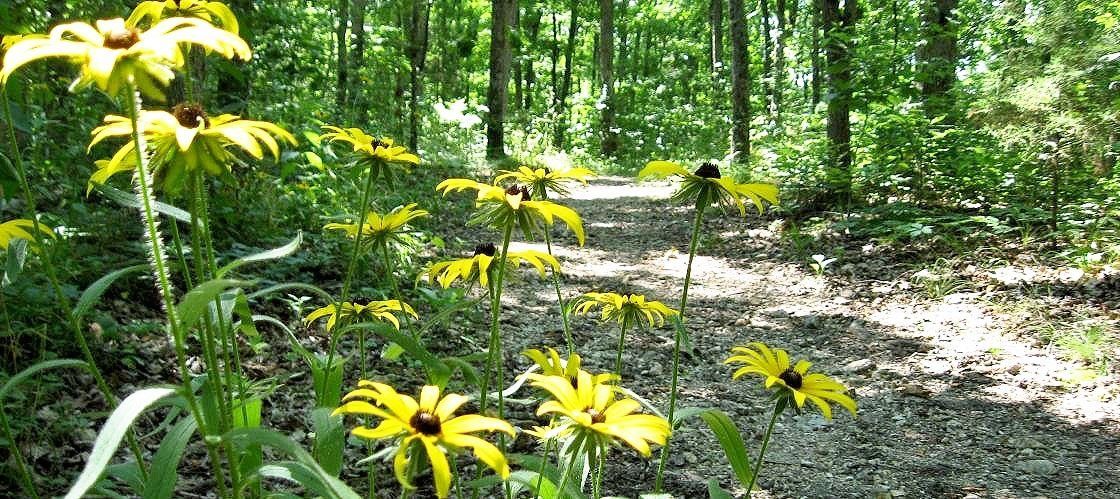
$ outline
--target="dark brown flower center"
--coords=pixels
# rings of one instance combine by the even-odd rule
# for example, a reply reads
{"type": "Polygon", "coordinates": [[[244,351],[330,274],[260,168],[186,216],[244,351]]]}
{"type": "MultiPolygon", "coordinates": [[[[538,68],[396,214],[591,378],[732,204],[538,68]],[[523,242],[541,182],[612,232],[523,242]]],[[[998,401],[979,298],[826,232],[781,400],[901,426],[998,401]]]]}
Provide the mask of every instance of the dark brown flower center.
{"type": "Polygon", "coordinates": [[[493,257],[496,253],[496,246],[492,243],[489,242],[476,245],[474,252],[474,256],[483,255],[493,257]]]}
{"type": "Polygon", "coordinates": [[[389,144],[379,139],[374,139],[371,143],[371,147],[376,150],[376,149],[381,148],[388,148],[389,144]]]}
{"type": "Polygon", "coordinates": [[[193,103],[181,103],[173,107],[171,112],[181,126],[188,128],[196,128],[201,124],[208,124],[207,115],[200,105],[193,103]]]}
{"type": "Polygon", "coordinates": [[[695,175],[700,177],[717,179],[721,178],[721,174],[717,165],[711,162],[705,162],[695,171],[695,175]]]}
{"type": "Polygon", "coordinates": [[[802,375],[791,367],[789,368],[779,375],[779,378],[788,386],[794,389],[798,389],[802,387],[803,381],[802,375]]]}
{"type": "Polygon", "coordinates": [[[606,416],[593,408],[588,408],[585,412],[590,415],[593,424],[605,422],[606,416]]]}
{"type": "Polygon", "coordinates": [[[526,187],[515,184],[508,187],[505,191],[507,195],[520,195],[522,201],[528,201],[531,199],[530,190],[526,187]]]}
{"type": "Polygon", "coordinates": [[[437,435],[441,433],[441,423],[439,417],[428,412],[422,411],[418,411],[410,420],[410,426],[418,432],[427,435],[437,435]]]}
{"type": "Polygon", "coordinates": [[[132,29],[126,29],[113,31],[105,35],[103,45],[104,47],[112,49],[127,49],[131,47],[139,41],[139,32],[132,29]]]}

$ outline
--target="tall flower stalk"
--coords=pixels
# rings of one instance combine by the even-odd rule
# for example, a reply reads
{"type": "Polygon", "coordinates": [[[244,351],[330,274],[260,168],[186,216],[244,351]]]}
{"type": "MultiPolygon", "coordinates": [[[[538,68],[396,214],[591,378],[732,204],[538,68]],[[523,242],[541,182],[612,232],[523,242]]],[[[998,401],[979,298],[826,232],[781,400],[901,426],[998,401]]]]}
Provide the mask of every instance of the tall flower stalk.
{"type": "MultiPolygon", "coordinates": [[[[685,326],[688,293],[692,275],[692,268],[699,244],[700,233],[706,209],[715,204],[727,209],[737,209],[743,217],[747,214],[744,199],[754,204],[761,215],[765,201],[775,205],[778,201],[778,189],[775,185],[756,183],[741,184],[722,176],[718,166],[710,162],[704,163],[694,172],[690,172],[679,164],[667,161],[651,161],[638,174],[638,179],[676,177],[681,180],[681,184],[671,197],[672,201],[683,204],[691,204],[696,208],[690,237],[689,254],[682,290],[678,316],[675,325],[673,360],[668,417],[673,424],[678,397],[678,386],[681,343],[686,333],[685,326]]],[[[655,482],[655,491],[660,492],[662,488],[664,471],[669,454],[670,446],[668,440],[662,449],[655,482]]]]}

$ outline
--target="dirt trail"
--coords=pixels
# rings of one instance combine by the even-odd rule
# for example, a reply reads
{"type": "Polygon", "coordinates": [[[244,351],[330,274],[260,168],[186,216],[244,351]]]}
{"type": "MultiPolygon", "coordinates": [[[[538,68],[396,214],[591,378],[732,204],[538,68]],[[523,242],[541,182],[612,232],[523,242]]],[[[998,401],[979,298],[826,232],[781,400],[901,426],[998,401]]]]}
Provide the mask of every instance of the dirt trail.
{"type": "MultiPolygon", "coordinates": [[[[750,451],[755,454],[770,409],[761,386],[753,380],[730,381],[730,369],[721,364],[732,346],[758,340],[787,350],[850,386],[860,406],[858,419],[842,411],[830,422],[814,412],[784,415],[777,425],[756,497],[1116,497],[1120,492],[1120,406],[1116,373],[1079,386],[1066,380],[1077,367],[1014,332],[1015,326],[980,293],[956,293],[934,300],[911,288],[895,266],[869,272],[858,257],[836,263],[824,277],[814,275],[806,261],[786,259],[778,235],[767,229],[767,220],[718,214],[706,220],[702,247],[696,260],[687,319],[696,353],[682,362],[681,406],[716,407],[728,412],[744,431],[750,451]]],[[[589,237],[581,249],[569,232],[560,231],[554,249],[564,268],[564,291],[567,298],[591,290],[642,293],[676,308],[685,267],[692,210],[670,204],[671,183],[635,184],[631,179],[606,177],[574,192],[565,202],[581,213],[589,237]]],[[[550,282],[527,277],[507,287],[507,360],[511,368],[525,367],[526,361],[514,354],[524,348],[564,345],[550,282]]],[[[706,482],[712,476],[741,497],[718,444],[698,419],[677,432],[667,485],[679,497],[707,497],[706,482]]],[[[667,404],[672,352],[671,330],[665,328],[649,333],[628,334],[625,385],[663,407],[667,404]]],[[[608,470],[606,492],[632,497],[651,488],[656,462],[638,460],[632,453],[616,448],[608,470]]],[[[612,366],[617,331],[583,317],[572,321],[578,348],[590,370],[608,370],[612,366]]]]}

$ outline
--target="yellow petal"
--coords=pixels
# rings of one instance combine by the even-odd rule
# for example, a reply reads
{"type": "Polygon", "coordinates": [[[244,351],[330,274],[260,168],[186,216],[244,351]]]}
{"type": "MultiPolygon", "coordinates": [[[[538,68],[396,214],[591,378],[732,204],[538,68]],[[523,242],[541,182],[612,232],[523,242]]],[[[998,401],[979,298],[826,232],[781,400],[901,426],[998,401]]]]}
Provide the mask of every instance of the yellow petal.
{"type": "Polygon", "coordinates": [[[674,175],[686,176],[690,173],[681,165],[668,161],[664,161],[659,160],[647,163],[645,167],[638,173],[637,178],[641,179],[649,177],[658,178],[663,178],[674,175]]]}

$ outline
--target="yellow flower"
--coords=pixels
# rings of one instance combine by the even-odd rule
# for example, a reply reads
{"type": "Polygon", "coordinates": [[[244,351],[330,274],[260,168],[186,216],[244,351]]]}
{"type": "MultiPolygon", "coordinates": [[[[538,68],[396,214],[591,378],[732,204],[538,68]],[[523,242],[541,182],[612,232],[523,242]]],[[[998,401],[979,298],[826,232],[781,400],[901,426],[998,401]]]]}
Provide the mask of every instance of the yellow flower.
{"type": "Polygon", "coordinates": [[[309,324],[323,317],[329,316],[326,326],[327,331],[333,330],[339,318],[360,317],[364,316],[372,319],[390,323],[399,330],[400,325],[397,316],[393,313],[405,313],[418,319],[416,312],[411,306],[398,300],[386,300],[384,301],[372,301],[364,305],[347,302],[342,302],[342,314],[335,313],[337,307],[333,304],[314,310],[304,318],[305,322],[309,324]]]}
{"type": "Polygon", "coordinates": [[[559,218],[572,230],[581,246],[585,243],[585,235],[580,217],[574,210],[559,204],[543,200],[532,200],[528,189],[515,184],[507,188],[461,178],[446,179],[435,187],[445,195],[453,192],[470,189],[478,190],[476,207],[481,208],[469,223],[476,224],[487,224],[500,229],[513,225],[519,226],[529,238],[542,226],[550,227],[554,222],[554,218],[559,218]]]}
{"type": "Polygon", "coordinates": [[[589,292],[582,295],[574,309],[576,314],[588,314],[596,307],[600,308],[602,322],[612,321],[617,322],[621,328],[625,324],[634,324],[644,321],[647,328],[663,325],[666,316],[676,315],[678,312],[658,301],[647,301],[643,295],[589,292]]]}
{"type": "Polygon", "coordinates": [[[746,213],[743,198],[747,198],[754,204],[761,214],[764,208],[763,200],[773,204],[778,204],[778,189],[775,185],[758,183],[740,184],[729,178],[723,178],[717,165],[713,163],[704,163],[693,173],[688,172],[682,165],[668,161],[650,161],[638,174],[638,180],[649,177],[660,178],[676,176],[683,180],[681,187],[672,197],[674,201],[682,203],[695,203],[697,207],[707,208],[713,204],[718,204],[726,208],[736,207],[743,217],[746,213]]]}
{"type": "Polygon", "coordinates": [[[162,1],[144,1],[137,5],[125,23],[130,26],[139,26],[145,22],[155,23],[164,19],[176,17],[198,18],[213,23],[216,18],[223,28],[235,34],[239,34],[239,25],[236,17],[228,6],[221,2],[201,0],[164,0],[162,1]]]}
{"type": "Polygon", "coordinates": [[[17,68],[43,58],[64,57],[81,66],[81,74],[71,85],[71,91],[93,85],[110,95],[117,96],[131,80],[144,94],[162,99],[160,87],[165,86],[175,77],[174,70],[183,67],[184,57],[180,45],[197,45],[227,58],[238,57],[247,61],[252,54],[245,41],[231,32],[219,29],[202,19],[177,17],[163,20],[146,30],[137,29],[120,18],[96,21],[95,25],[78,22],[63,24],[52,29],[46,37],[30,36],[24,37],[11,46],[5,55],[0,75],[0,84],[4,84],[17,68]]]}
{"type": "Polygon", "coordinates": [[[857,408],[854,400],[846,394],[847,388],[822,373],[807,373],[811,363],[803,359],[791,367],[788,353],[781,349],[772,349],[760,342],[751,342],[748,347],[733,347],[732,352],[737,354],[726,359],[725,364],[740,363],[746,364],[734,372],[733,379],[737,379],[746,374],[755,374],[765,378],[764,384],[767,389],[776,386],[785,392],[783,396],[792,397],[798,411],[802,408],[806,400],[812,401],[827,419],[833,418],[829,402],[839,404],[855,416],[857,408]]]}
{"type": "Polygon", "coordinates": [[[371,175],[375,176],[382,175],[387,181],[392,182],[393,174],[389,164],[418,165],[421,159],[414,154],[408,152],[405,146],[395,146],[392,139],[385,137],[377,139],[358,128],[342,128],[334,126],[326,125],[322,127],[331,131],[322,135],[321,138],[327,139],[331,142],[342,142],[350,144],[359,164],[371,169],[371,175]]]}
{"type": "MultiPolygon", "coordinates": [[[[37,241],[33,233],[36,225],[35,221],[27,219],[13,219],[0,224],[0,249],[6,250],[13,239],[20,239],[32,242],[37,241]]],[[[44,224],[40,222],[38,225],[39,230],[45,236],[51,238],[55,237],[53,231],[44,224]]]]}
{"type": "MultiPolygon", "coordinates": [[[[476,277],[482,286],[488,287],[490,280],[489,272],[494,261],[499,259],[496,246],[492,243],[477,244],[473,257],[441,262],[432,265],[427,272],[430,281],[437,282],[445,288],[449,288],[456,280],[473,281],[476,277]]],[[[545,263],[550,266],[554,272],[558,272],[560,268],[559,263],[554,257],[546,253],[534,250],[508,251],[507,264],[508,268],[518,268],[522,262],[526,262],[533,266],[543,278],[546,274],[545,263]]]]}
{"type": "MultiPolygon", "coordinates": [[[[151,154],[152,162],[162,179],[164,191],[179,192],[188,173],[198,170],[217,176],[228,173],[236,159],[229,149],[235,147],[258,160],[263,159],[266,148],[274,158],[279,159],[279,145],[273,135],[294,145],[297,141],[291,134],[275,124],[263,121],[243,120],[239,116],[224,114],[211,119],[198,104],[178,104],[169,111],[142,111],[139,117],[140,129],[144,132],[151,154]]],[[[98,168],[90,178],[88,190],[119,172],[135,169],[135,144],[130,140],[108,160],[97,162],[98,168]]],[[[93,130],[89,149],[109,137],[132,137],[132,122],[126,117],[108,115],[102,125],[93,130]]]]}
{"type": "MultiPolygon", "coordinates": [[[[581,368],[581,356],[573,353],[567,360],[561,359],[557,351],[550,347],[547,354],[536,349],[527,349],[521,353],[530,358],[540,368],[543,375],[565,377],[572,383],[577,382],[579,373],[584,372],[581,368]]],[[[615,377],[609,373],[592,375],[592,383],[606,383],[615,377]]]]}
{"type": "Polygon", "coordinates": [[[559,195],[568,195],[567,184],[573,182],[580,182],[586,185],[587,179],[595,175],[591,170],[584,168],[570,168],[553,170],[547,167],[541,168],[533,168],[526,166],[520,166],[516,171],[502,170],[495,180],[495,184],[510,180],[530,187],[534,198],[539,199],[547,199],[549,192],[559,195]]]}
{"type": "Polygon", "coordinates": [[[394,464],[397,479],[405,488],[411,488],[407,469],[410,460],[417,457],[416,453],[422,448],[432,466],[437,495],[441,498],[448,497],[451,481],[451,471],[445,453],[469,447],[476,457],[505,479],[509,477],[510,471],[506,458],[496,446],[472,434],[484,431],[500,431],[514,437],[515,429],[506,421],[474,414],[452,417],[455,411],[468,400],[466,396],[450,393],[440,397],[440,389],[436,386],[424,386],[421,391],[419,401],[407,395],[398,394],[392,387],[384,384],[362,380],[358,388],[343,397],[343,405],[332,413],[379,417],[383,420],[374,428],[359,426],[351,431],[354,436],[370,440],[399,439],[394,464]],[[415,448],[409,456],[409,447],[415,448]]]}
{"type": "Polygon", "coordinates": [[[616,440],[624,442],[646,457],[650,455],[650,442],[663,446],[670,432],[670,425],[664,418],[646,414],[633,414],[641,408],[638,402],[630,398],[615,399],[615,386],[596,382],[590,373],[580,372],[574,387],[567,377],[559,376],[529,375],[533,385],[550,393],[554,399],[545,402],[537,409],[537,415],[556,414],[560,416],[557,425],[576,433],[584,435],[593,443],[602,446],[616,440]]]}
{"type": "MultiPolygon", "coordinates": [[[[383,244],[396,239],[401,235],[409,222],[422,217],[428,216],[430,212],[420,209],[416,209],[417,203],[412,203],[407,205],[397,207],[387,214],[383,215],[371,211],[367,214],[361,229],[363,238],[375,245],[383,244]]],[[[343,230],[351,239],[358,235],[358,226],[355,222],[350,224],[330,223],[323,227],[328,230],[343,230]]]]}

